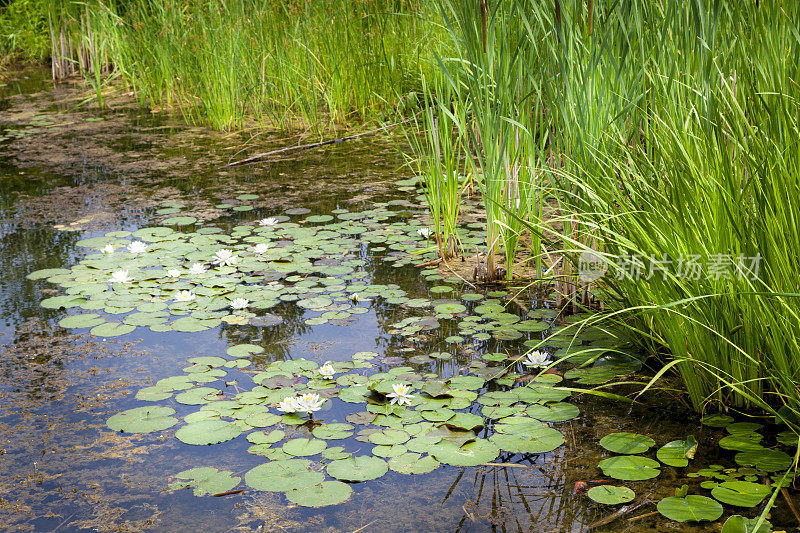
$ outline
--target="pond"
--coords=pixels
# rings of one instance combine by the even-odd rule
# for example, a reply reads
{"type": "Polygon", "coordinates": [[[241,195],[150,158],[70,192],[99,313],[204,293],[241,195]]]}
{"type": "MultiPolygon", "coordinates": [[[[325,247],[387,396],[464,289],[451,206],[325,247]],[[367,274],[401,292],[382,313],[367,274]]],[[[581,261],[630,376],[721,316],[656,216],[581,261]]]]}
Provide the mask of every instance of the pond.
{"type": "MultiPolygon", "coordinates": [[[[635,405],[567,390],[619,379],[646,381],[647,368],[635,353],[604,354],[621,341],[597,327],[576,337],[556,309],[521,287],[479,287],[455,272],[423,265],[432,258],[420,195],[394,143],[374,138],[288,154],[264,164],[220,170],[221,165],[247,154],[295,143],[279,134],[216,133],[139,109],[129,95],[119,94],[102,114],[78,105],[85,96],[80,87],[50,87],[41,71],[18,72],[1,90],[0,139],[0,366],[0,528],[7,531],[412,531],[582,531],[597,522],[597,530],[674,530],[677,525],[652,512],[655,503],[684,484],[706,479],[657,462],[621,468],[649,469],[661,475],[614,481],[613,466],[597,467],[618,445],[600,439],[614,432],[643,434],[621,444],[655,450],[671,441],[700,442],[690,471],[720,463],[735,470],[731,454],[715,445],[724,431],[703,425],[666,391],[635,405]],[[646,506],[607,520],[618,508],[593,502],[583,489],[605,484],[629,486],[646,506]],[[589,347],[581,368],[569,363],[540,374],[538,360],[517,359],[534,346],[552,358],[589,347]]],[[[467,245],[480,241],[480,223],[469,223],[461,237],[467,245]]],[[[771,516],[775,525],[791,520],[781,506],[771,516]]]]}

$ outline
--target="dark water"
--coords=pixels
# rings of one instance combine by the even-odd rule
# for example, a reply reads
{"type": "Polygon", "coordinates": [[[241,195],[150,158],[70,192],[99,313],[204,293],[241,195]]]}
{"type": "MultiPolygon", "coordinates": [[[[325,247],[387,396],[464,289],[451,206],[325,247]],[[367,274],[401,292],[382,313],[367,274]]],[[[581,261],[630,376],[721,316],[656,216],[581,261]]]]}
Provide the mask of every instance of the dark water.
{"type": "MultiPolygon", "coordinates": [[[[276,360],[302,357],[319,362],[347,360],[357,351],[376,351],[383,357],[406,357],[405,345],[388,331],[408,312],[387,304],[375,304],[351,326],[307,326],[300,309],[287,303],[271,311],[284,316],[284,323],[272,329],[226,325],[200,333],[153,333],[144,328],[108,341],[62,329],[55,324],[65,313],[39,307],[54,286],[24,278],[32,270],[76,264],[85,250],[75,245],[81,239],[120,229],[133,230],[154,221],[163,200],[179,201],[200,211],[243,192],[257,193],[265,201],[249,212],[207,217],[203,223],[228,230],[239,223],[281,213],[288,207],[306,207],[321,215],[337,208],[364,209],[381,200],[414,197],[394,190],[392,183],[407,175],[402,158],[385,141],[362,142],[294,155],[276,163],[220,171],[202,161],[210,154],[231,159],[243,137],[205,134],[200,130],[183,146],[168,143],[188,129],[178,121],[127,108],[99,113],[50,101],[47,81],[35,71],[25,80],[12,81],[1,90],[6,109],[0,113],[0,132],[17,131],[23,135],[0,141],[0,461],[0,530],[52,531],[576,531],[613,511],[572,492],[576,481],[599,479],[598,460],[608,455],[596,442],[610,431],[636,431],[650,435],[660,444],[693,433],[702,441],[717,435],[686,421],[686,413],[664,409],[632,408],[584,395],[573,400],[583,413],[578,419],[556,425],[567,437],[565,445],[553,452],[526,457],[504,454],[496,461],[514,466],[444,467],[422,476],[405,476],[392,472],[376,481],[355,484],[351,501],[331,508],[307,509],[288,505],[281,493],[246,492],[226,497],[194,497],[190,491],[166,492],[169,475],[190,467],[213,465],[240,475],[264,460],[245,451],[249,445],[242,437],[221,445],[201,447],[182,444],[168,432],[131,436],[112,433],[104,424],[111,414],[143,404],[132,397],[138,389],[161,378],[179,374],[190,356],[223,355],[228,347],[245,341],[265,347],[265,352],[253,358],[254,367],[276,360]],[[29,153],[31,143],[46,151],[68,142],[106,150],[106,158],[54,157],[54,165],[29,153]],[[188,161],[186,170],[125,165],[153,157],[168,161],[188,161]],[[96,136],[70,140],[71,124],[97,119],[96,136]],[[58,131],[40,124],[49,118],[58,131]]],[[[392,268],[365,245],[362,251],[370,283],[397,283],[411,295],[426,296],[431,284],[421,279],[417,267],[392,268]]],[[[656,501],[684,482],[668,468],[657,481],[633,483],[638,494],[656,501]]],[[[605,529],[676,530],[676,526],[654,516],[631,522],[619,520],[605,529]]],[[[443,376],[453,375],[479,353],[462,349],[454,359],[428,367],[443,376]]],[[[323,412],[326,421],[342,421],[349,410],[323,412]]],[[[424,354],[443,344],[438,337],[417,348],[424,354]]],[[[398,365],[377,360],[377,372],[398,365]]],[[[251,375],[230,373],[244,386],[251,375]]],[[[651,504],[630,516],[653,511],[651,504]]],[[[280,144],[278,136],[264,139],[280,144]]]]}

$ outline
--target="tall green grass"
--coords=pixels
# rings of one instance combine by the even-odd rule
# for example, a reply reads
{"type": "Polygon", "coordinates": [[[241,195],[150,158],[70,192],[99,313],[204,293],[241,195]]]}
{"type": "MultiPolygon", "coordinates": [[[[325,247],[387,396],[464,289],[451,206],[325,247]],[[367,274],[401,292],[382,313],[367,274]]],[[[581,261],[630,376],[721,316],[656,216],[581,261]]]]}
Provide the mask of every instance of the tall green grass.
{"type": "Polygon", "coordinates": [[[404,94],[419,90],[436,26],[428,23],[426,3],[394,0],[358,1],[332,0],[300,0],[282,3],[276,0],[192,0],[184,3],[159,0],[94,0],[88,4],[93,26],[107,41],[104,45],[116,70],[132,86],[144,104],[159,108],[179,108],[190,120],[209,123],[220,129],[240,128],[255,122],[285,127],[326,129],[338,125],[350,125],[387,118],[404,94]]]}

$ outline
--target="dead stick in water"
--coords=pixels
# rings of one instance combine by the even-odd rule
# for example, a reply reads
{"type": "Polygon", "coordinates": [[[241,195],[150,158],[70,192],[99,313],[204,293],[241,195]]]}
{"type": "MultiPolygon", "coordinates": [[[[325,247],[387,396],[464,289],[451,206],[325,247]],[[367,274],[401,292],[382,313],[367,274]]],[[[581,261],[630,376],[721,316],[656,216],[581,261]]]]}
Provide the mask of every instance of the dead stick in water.
{"type": "Polygon", "coordinates": [[[647,496],[635,504],[627,506],[624,506],[617,511],[591,524],[581,531],[584,532],[609,524],[621,517],[632,512],[650,502],[647,496]]]}
{"type": "Polygon", "coordinates": [[[417,117],[413,117],[408,119],[368,131],[340,138],[331,139],[315,143],[302,145],[290,146],[251,156],[247,158],[224,165],[218,168],[218,170],[239,166],[251,163],[269,156],[292,151],[310,149],[344,142],[350,140],[382,131],[403,124],[408,123],[417,117]]]}
{"type": "Polygon", "coordinates": [[[800,524],[800,515],[795,507],[793,502],[790,498],[788,491],[785,487],[781,487],[780,491],[788,505],[798,523],[800,524]]]}
{"type": "Polygon", "coordinates": [[[658,511],[654,511],[647,513],[629,518],[628,521],[631,522],[639,520],[648,517],[660,514],[660,512],[658,511]]]}
{"type": "Polygon", "coordinates": [[[232,490],[215,494],[213,494],[213,497],[222,497],[230,495],[240,494],[241,493],[245,491],[242,489],[235,489],[237,490],[232,490]]]}

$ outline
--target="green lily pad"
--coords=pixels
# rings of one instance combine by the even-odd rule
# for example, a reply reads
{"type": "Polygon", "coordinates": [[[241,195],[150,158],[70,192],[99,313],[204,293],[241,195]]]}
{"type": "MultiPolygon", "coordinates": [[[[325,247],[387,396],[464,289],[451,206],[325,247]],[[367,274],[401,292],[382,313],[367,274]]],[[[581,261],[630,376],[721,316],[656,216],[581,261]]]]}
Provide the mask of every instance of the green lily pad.
{"type": "Polygon", "coordinates": [[[331,476],[339,480],[354,482],[363,481],[380,478],[388,471],[388,465],[385,460],[370,456],[353,456],[352,458],[332,461],[327,467],[327,473],[331,476]]]}
{"type": "Polygon", "coordinates": [[[598,465],[606,475],[616,479],[632,481],[644,480],[654,478],[660,474],[659,463],[652,459],[636,456],[617,456],[601,460],[598,465]]]}
{"type": "Polygon", "coordinates": [[[369,435],[369,441],[378,445],[388,445],[401,444],[409,440],[410,436],[407,432],[396,429],[386,429],[381,431],[373,433],[369,435]]]}
{"type": "Polygon", "coordinates": [[[282,448],[288,454],[294,456],[311,456],[319,454],[327,447],[327,443],[323,440],[317,439],[298,438],[287,441],[282,448]]]}
{"type": "Polygon", "coordinates": [[[135,330],[137,326],[116,322],[105,322],[105,323],[95,326],[90,331],[90,333],[95,336],[102,337],[112,337],[127,334],[135,330]]]}
{"type": "Polygon", "coordinates": [[[104,323],[105,319],[94,313],[85,313],[83,314],[69,315],[61,319],[58,324],[62,327],[67,329],[74,328],[79,328],[94,327],[104,323]]]}
{"type": "Polygon", "coordinates": [[[773,472],[786,470],[792,463],[792,457],[785,453],[779,450],[767,449],[752,451],[746,451],[739,453],[735,456],[735,460],[739,465],[746,466],[752,466],[760,470],[767,472],[773,472]]]}
{"type": "Polygon", "coordinates": [[[645,452],[651,447],[655,445],[655,441],[651,438],[644,435],[625,432],[620,432],[607,435],[600,440],[599,444],[604,448],[614,453],[631,454],[637,454],[645,452]]]}
{"type": "Polygon", "coordinates": [[[772,524],[765,519],[756,530],[755,526],[758,521],[758,518],[749,518],[739,515],[733,515],[728,518],[722,528],[721,533],[772,533],[772,524]]]}
{"type": "Polygon", "coordinates": [[[564,437],[560,432],[552,428],[538,424],[534,426],[526,426],[527,430],[521,433],[509,434],[496,433],[490,437],[490,440],[500,448],[513,453],[545,453],[556,449],[564,443],[564,437]]]}
{"type": "Polygon", "coordinates": [[[176,438],[187,444],[198,445],[204,445],[215,444],[227,441],[233,439],[242,433],[242,429],[234,423],[221,420],[205,420],[191,423],[178,429],[175,434],[176,438]]]}
{"type": "Polygon", "coordinates": [[[175,414],[175,410],[171,408],[162,406],[146,406],[132,409],[118,413],[109,418],[107,425],[111,430],[128,433],[146,433],[163,430],[171,427],[178,423],[178,420],[170,415],[175,414]]]}
{"type": "Polygon", "coordinates": [[[310,460],[293,458],[291,459],[277,460],[260,465],[248,471],[245,475],[245,481],[252,489],[273,492],[287,492],[293,490],[297,490],[320,484],[324,479],[324,473],[307,470],[311,464],[310,460]]]}
{"type": "Polygon", "coordinates": [[[389,459],[389,468],[399,473],[408,475],[429,473],[439,467],[440,462],[428,455],[423,457],[420,453],[408,452],[389,459]]]}
{"type": "Polygon", "coordinates": [[[332,423],[328,424],[323,424],[314,428],[311,433],[318,439],[335,440],[343,439],[351,437],[353,433],[354,426],[350,424],[340,423],[332,423]]]}
{"type": "Polygon", "coordinates": [[[712,496],[719,501],[726,504],[743,507],[754,507],[758,505],[771,493],[771,489],[765,485],[746,481],[726,481],[715,487],[711,492],[712,496]]]}
{"type": "Polygon", "coordinates": [[[635,492],[629,488],[620,486],[604,485],[599,485],[589,489],[587,493],[589,498],[598,503],[610,505],[616,505],[632,501],[635,497],[635,492]]]}
{"type": "Polygon", "coordinates": [[[710,498],[704,496],[694,495],[690,495],[682,498],[675,496],[668,497],[661,500],[657,506],[658,511],[664,516],[672,520],[680,522],[695,521],[714,521],[721,517],[723,510],[722,505],[710,498]]]}
{"type": "Polygon", "coordinates": [[[288,500],[300,506],[316,508],[343,503],[351,497],[352,493],[352,488],[348,485],[340,481],[330,480],[313,486],[287,491],[286,496],[288,500]]]}
{"type": "Polygon", "coordinates": [[[241,477],[234,477],[230,471],[219,471],[218,469],[210,467],[199,467],[177,473],[174,477],[178,480],[170,484],[170,489],[174,490],[185,488],[193,488],[195,496],[203,496],[207,494],[217,494],[229,491],[241,482],[241,477]]]}
{"type": "Polygon", "coordinates": [[[458,443],[444,440],[430,447],[429,453],[442,463],[457,466],[474,466],[493,461],[499,454],[499,449],[493,442],[483,439],[476,439],[460,446],[458,443]]]}
{"type": "Polygon", "coordinates": [[[175,396],[175,400],[179,403],[187,405],[200,405],[208,403],[208,401],[205,397],[212,394],[217,394],[221,391],[217,389],[209,387],[199,387],[197,388],[190,389],[185,392],[180,393],[175,396]]]}
{"type": "Polygon", "coordinates": [[[657,450],[657,456],[658,460],[667,465],[675,467],[686,467],[690,459],[694,458],[697,448],[697,442],[693,436],[689,436],[686,441],[677,440],[669,442],[657,450]]]}

